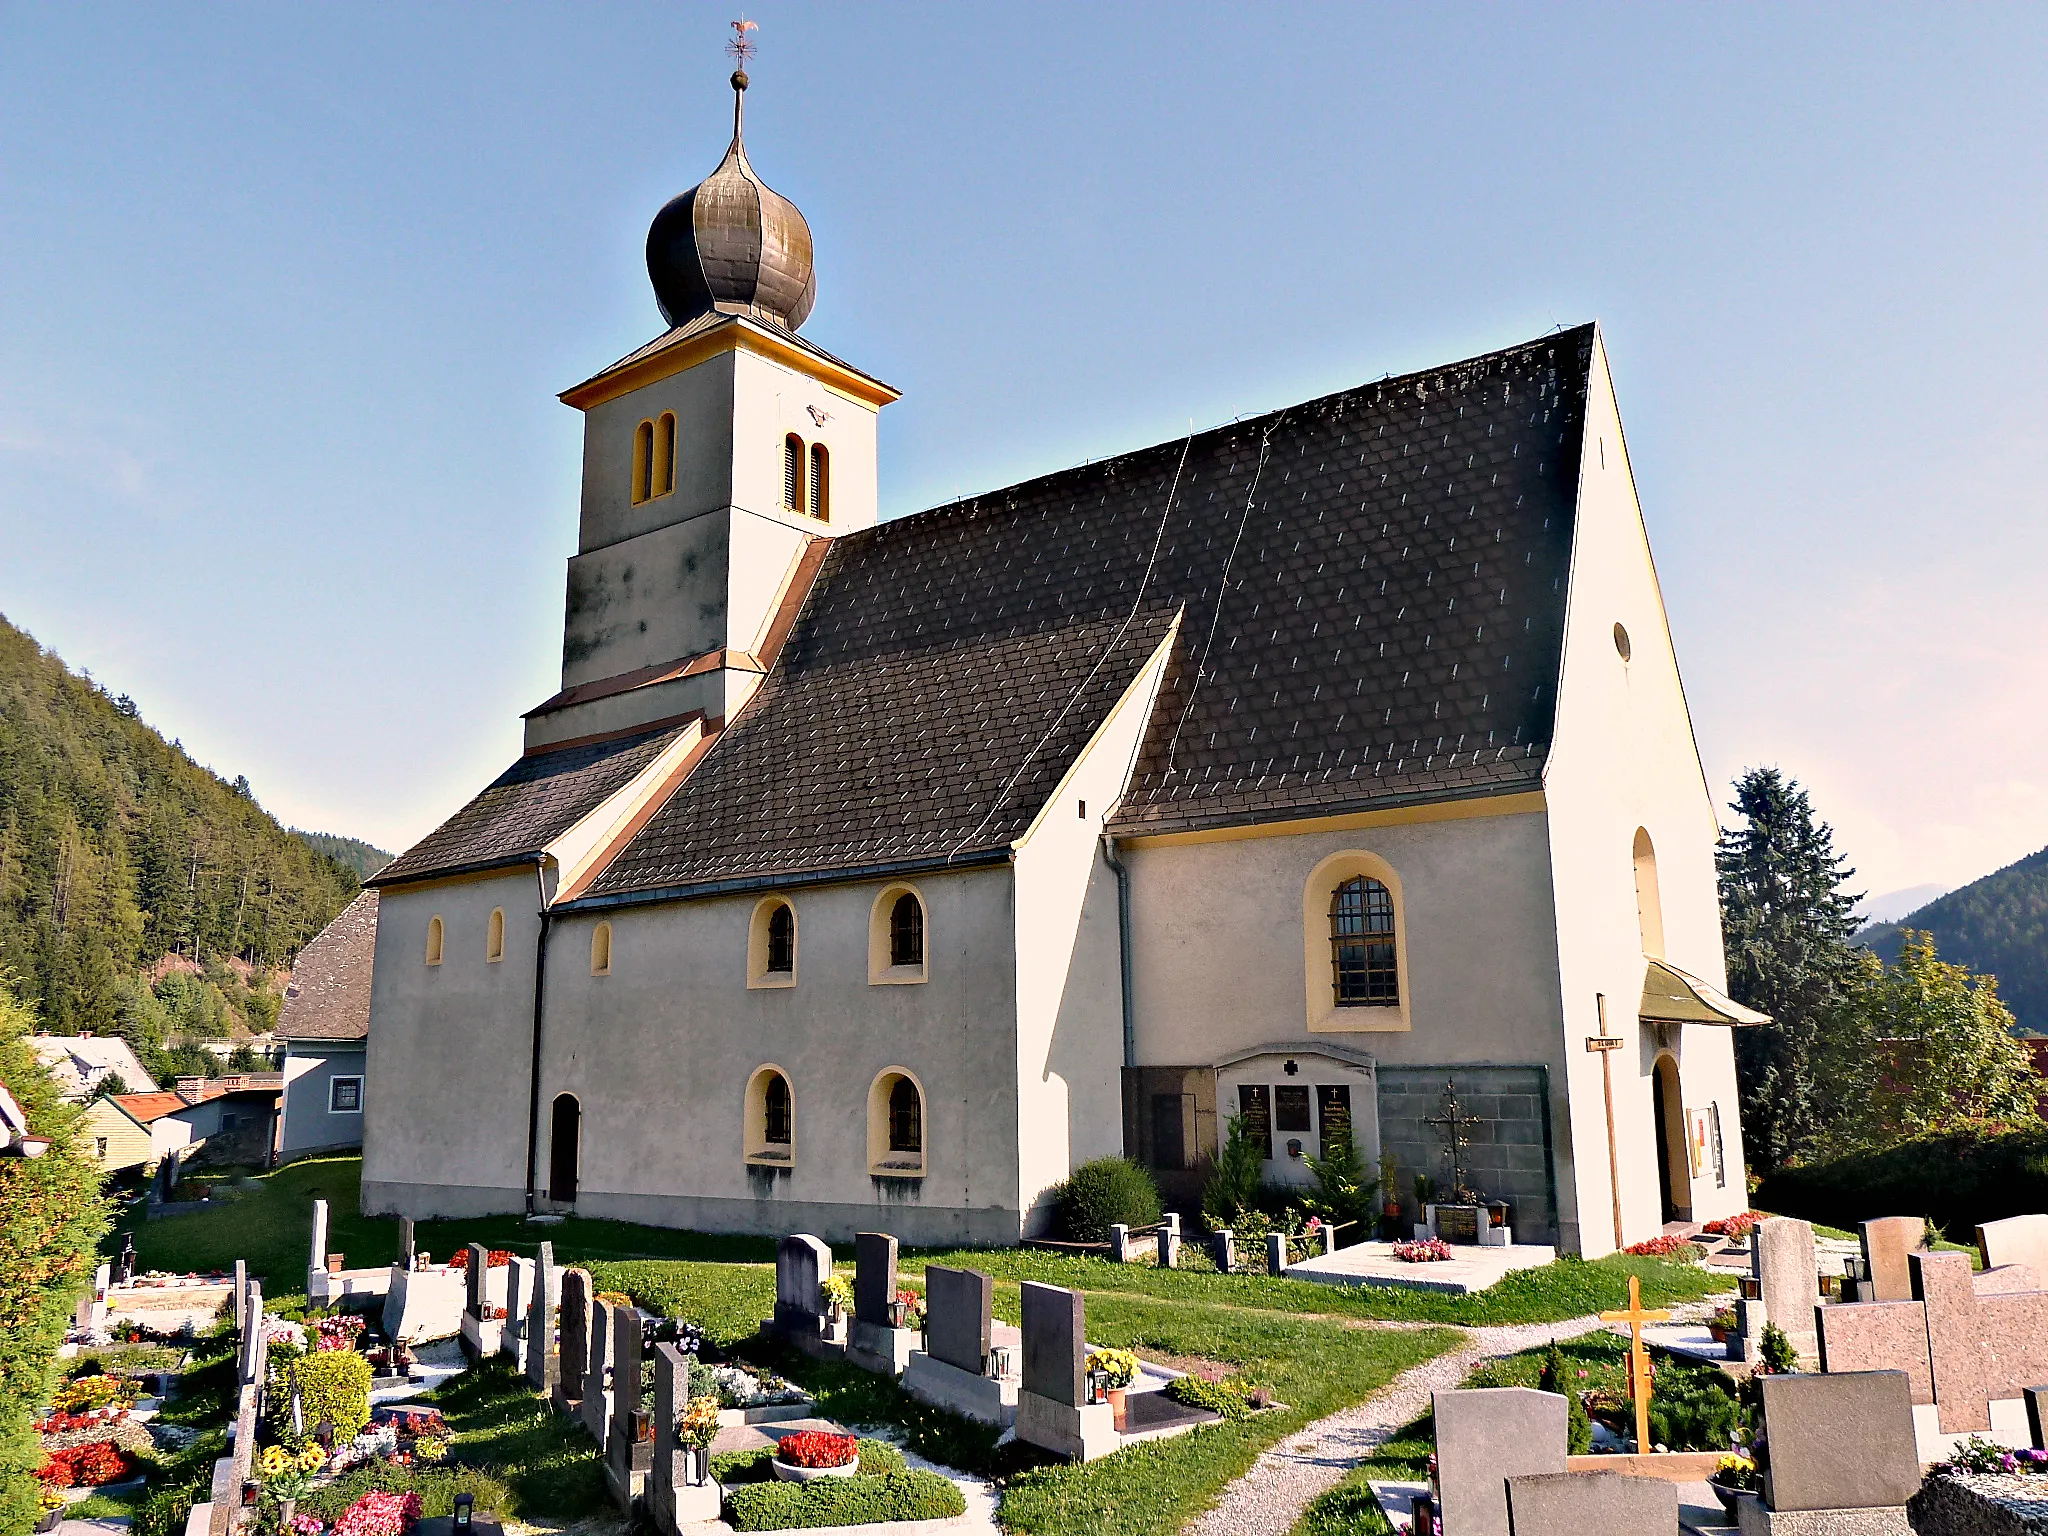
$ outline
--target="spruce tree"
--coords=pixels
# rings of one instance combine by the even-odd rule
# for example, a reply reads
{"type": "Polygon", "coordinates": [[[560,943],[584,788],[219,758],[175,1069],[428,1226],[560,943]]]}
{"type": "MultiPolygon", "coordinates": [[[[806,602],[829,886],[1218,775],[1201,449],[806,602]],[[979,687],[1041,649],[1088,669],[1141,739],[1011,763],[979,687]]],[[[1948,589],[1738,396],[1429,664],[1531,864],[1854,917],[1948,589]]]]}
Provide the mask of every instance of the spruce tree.
{"type": "Polygon", "coordinates": [[[1781,1166],[1812,1151],[1820,1125],[1814,1072],[1822,1021],[1859,976],[1853,909],[1860,896],[1845,889],[1853,872],[1834,851],[1831,827],[1816,819],[1805,790],[1774,768],[1756,768],[1739,778],[1731,806],[1742,822],[1724,833],[1717,857],[1730,994],[1737,1000],[1772,1017],[1773,1023],[1735,1032],[1744,1140],[1751,1167],[1761,1171],[1781,1166]]]}

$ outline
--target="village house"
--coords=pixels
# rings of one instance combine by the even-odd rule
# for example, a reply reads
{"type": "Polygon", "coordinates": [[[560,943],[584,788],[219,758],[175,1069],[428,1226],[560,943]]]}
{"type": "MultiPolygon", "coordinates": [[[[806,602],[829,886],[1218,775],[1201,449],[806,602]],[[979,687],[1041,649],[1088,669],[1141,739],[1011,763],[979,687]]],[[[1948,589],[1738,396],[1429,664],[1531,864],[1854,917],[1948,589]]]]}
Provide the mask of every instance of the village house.
{"type": "Polygon", "coordinates": [[[376,891],[365,891],[301,951],[294,964],[274,1034],[283,1047],[283,1094],[278,1152],[284,1160],[314,1152],[354,1148],[362,1144],[363,1098],[378,901],[376,891]]]}
{"type": "Polygon", "coordinates": [[[561,396],[585,421],[581,523],[568,571],[561,690],[526,714],[524,753],[466,807],[380,873],[364,1099],[363,1208],[418,1217],[549,1210],[716,1231],[894,1232],[910,1243],[1010,1243],[1045,1226],[1049,1191],[1083,1160],[1123,1152],[1147,1164],[1185,1208],[1233,1116],[1256,1138],[1275,1182],[1306,1182],[1306,1158],[1343,1137],[1446,1194],[1455,1175],[1510,1205],[1519,1237],[1593,1255],[1747,1203],[1730,1029],[1754,1018],[1724,998],[1713,804],[1695,746],[1600,330],[1581,325],[882,523],[877,502],[876,419],[898,392],[799,334],[817,295],[808,224],[748,163],[736,99],[734,139],[714,174],[655,216],[647,262],[667,331],[561,396]],[[1441,1125],[1453,1094],[1471,1145],[1454,1171],[1441,1125]]]}

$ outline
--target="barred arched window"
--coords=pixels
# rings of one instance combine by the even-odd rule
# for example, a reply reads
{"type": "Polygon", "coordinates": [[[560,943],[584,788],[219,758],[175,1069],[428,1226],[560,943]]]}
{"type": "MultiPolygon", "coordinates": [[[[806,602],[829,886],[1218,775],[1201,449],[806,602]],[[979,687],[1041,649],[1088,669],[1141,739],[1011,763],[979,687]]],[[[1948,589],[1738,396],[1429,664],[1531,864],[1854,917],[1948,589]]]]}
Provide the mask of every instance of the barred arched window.
{"type": "Polygon", "coordinates": [[[1329,911],[1332,954],[1332,978],[1338,1007],[1399,1006],[1399,990],[1394,903],[1387,885],[1369,876],[1358,876],[1341,882],[1334,890],[1329,911]]]}
{"type": "Polygon", "coordinates": [[[804,507],[804,446],[797,434],[791,433],[785,437],[783,475],[783,504],[789,511],[802,511],[804,507]]]}
{"type": "Polygon", "coordinates": [[[821,521],[829,521],[829,455],[824,443],[814,443],[810,450],[809,515],[821,521]]]}
{"type": "Polygon", "coordinates": [[[892,905],[890,920],[890,965],[895,966],[921,966],[924,961],[924,918],[922,905],[915,893],[905,892],[892,905]]]}
{"type": "Polygon", "coordinates": [[[779,1073],[771,1073],[765,1083],[763,1107],[763,1141],[771,1145],[787,1147],[792,1139],[792,1101],[788,1080],[779,1073]]]}
{"type": "Polygon", "coordinates": [[[921,1154],[923,1150],[922,1139],[922,1098],[917,1086],[909,1077],[897,1077],[889,1091],[888,1102],[888,1149],[892,1152],[921,1154]]]}
{"type": "Polygon", "coordinates": [[[769,916],[767,930],[768,945],[765,969],[770,973],[789,973],[794,971],[795,951],[795,923],[793,909],[785,903],[778,904],[769,916]]]}

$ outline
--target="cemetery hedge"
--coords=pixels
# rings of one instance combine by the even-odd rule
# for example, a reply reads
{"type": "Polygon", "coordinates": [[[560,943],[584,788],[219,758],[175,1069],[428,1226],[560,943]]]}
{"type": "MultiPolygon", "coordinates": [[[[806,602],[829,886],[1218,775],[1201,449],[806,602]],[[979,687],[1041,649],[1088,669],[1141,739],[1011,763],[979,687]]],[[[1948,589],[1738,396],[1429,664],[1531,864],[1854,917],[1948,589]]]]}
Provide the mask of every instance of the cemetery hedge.
{"type": "Polygon", "coordinates": [[[757,1531],[950,1518],[965,1513],[965,1499],[957,1485],[935,1473],[905,1470],[878,1476],[821,1479],[805,1484],[760,1481],[733,1487],[725,1499],[726,1516],[737,1531],[757,1531]]]}
{"type": "Polygon", "coordinates": [[[1753,1201],[1761,1208],[1852,1231],[1863,1220],[1900,1214],[1931,1217],[1953,1241],[1971,1243],[1976,1225],[2014,1215],[2048,1210],[2048,1125],[2015,1130],[1975,1129],[1915,1138],[1883,1150],[1785,1168],[1766,1176],[1753,1201]]]}

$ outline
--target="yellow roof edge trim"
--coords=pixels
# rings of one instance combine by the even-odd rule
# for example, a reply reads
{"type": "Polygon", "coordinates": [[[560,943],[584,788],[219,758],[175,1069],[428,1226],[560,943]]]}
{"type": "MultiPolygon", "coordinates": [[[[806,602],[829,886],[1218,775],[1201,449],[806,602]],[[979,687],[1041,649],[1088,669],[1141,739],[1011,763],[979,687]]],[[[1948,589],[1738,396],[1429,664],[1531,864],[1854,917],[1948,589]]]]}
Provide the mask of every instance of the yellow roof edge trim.
{"type": "Polygon", "coordinates": [[[783,339],[735,315],[729,322],[626,363],[616,365],[558,395],[559,400],[584,411],[660,379],[684,371],[725,352],[746,350],[801,372],[852,400],[877,409],[901,397],[898,390],[851,367],[783,339]]]}
{"type": "Polygon", "coordinates": [[[1649,959],[1647,965],[1639,1016],[1646,1021],[1669,1023],[1694,1023],[1747,1028],[1772,1022],[1770,1016],[1741,1005],[1707,983],[1662,960],[1649,959]]]}

